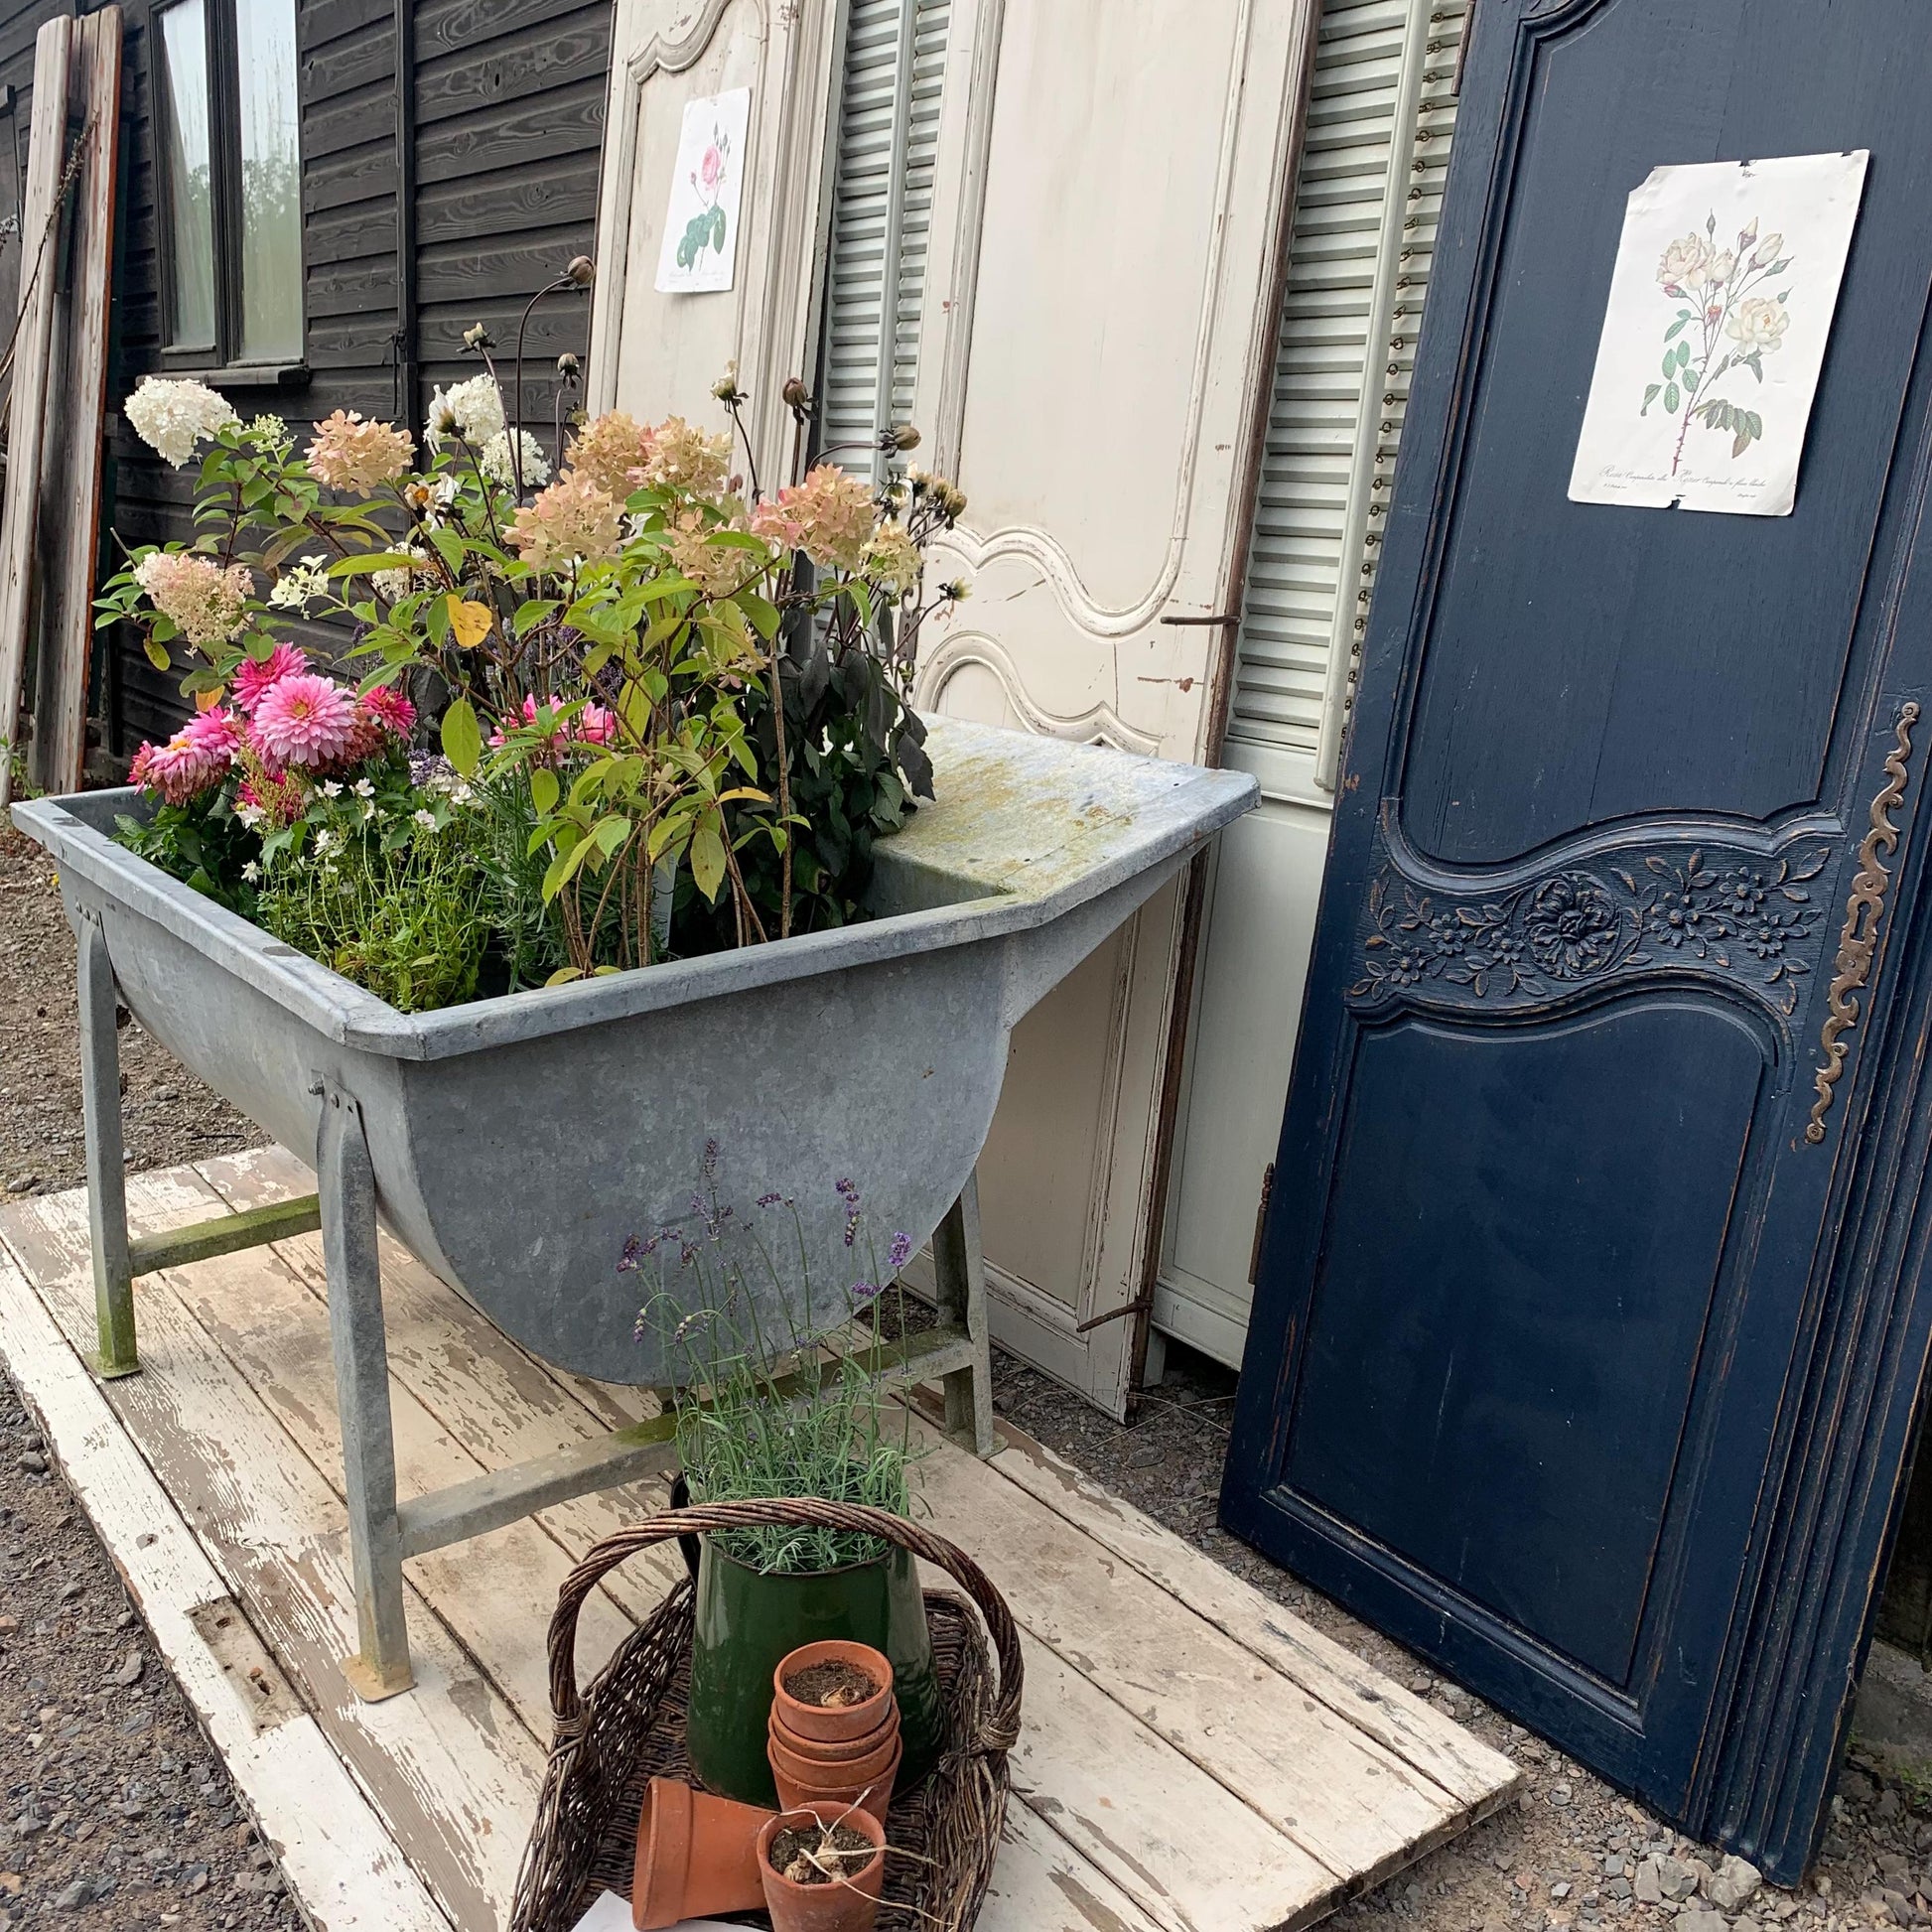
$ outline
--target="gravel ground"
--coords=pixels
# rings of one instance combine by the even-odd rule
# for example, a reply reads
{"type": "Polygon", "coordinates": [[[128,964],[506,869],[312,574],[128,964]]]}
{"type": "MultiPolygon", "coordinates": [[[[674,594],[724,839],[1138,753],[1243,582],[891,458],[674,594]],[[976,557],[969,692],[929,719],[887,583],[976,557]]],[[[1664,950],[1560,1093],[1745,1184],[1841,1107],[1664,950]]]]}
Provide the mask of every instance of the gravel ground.
{"type": "MultiPolygon", "coordinates": [[[[1791,1919],[1797,1932],[1932,1923],[1932,1801],[1857,1766],[1843,1775],[1822,1860],[1801,1890],[1783,1893],[1680,1835],[1216,1527],[1215,1506],[1235,1378],[1216,1365],[1175,1350],[1166,1379],[1125,1430],[1009,1356],[996,1359],[996,1408],[1078,1466],[1510,1755],[1526,1774],[1521,1800],[1339,1913],[1338,1927],[1397,1920],[1447,1932],[1531,1932],[1631,1922],[1631,1932],[1762,1932],[1791,1919]]],[[[12,1388],[0,1377],[0,1932],[22,1925],[250,1927],[294,1922],[280,1879],[171,1679],[154,1660],[112,1568],[63,1487],[12,1388]]],[[[83,1181],[71,944],[43,854],[0,828],[0,1200],[83,1181]]],[[[130,1168],[178,1165],[259,1141],[250,1123],[187,1074],[134,1026],[121,1035],[130,1168]]]]}

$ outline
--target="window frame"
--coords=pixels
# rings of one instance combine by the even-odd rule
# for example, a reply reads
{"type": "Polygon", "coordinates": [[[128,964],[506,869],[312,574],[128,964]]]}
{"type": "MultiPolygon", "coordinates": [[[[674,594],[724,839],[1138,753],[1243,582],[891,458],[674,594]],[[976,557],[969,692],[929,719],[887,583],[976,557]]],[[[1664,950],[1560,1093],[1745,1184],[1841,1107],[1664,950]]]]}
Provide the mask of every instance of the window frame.
{"type": "MultiPolygon", "coordinates": [[[[183,0],[170,0],[151,9],[148,36],[155,185],[159,308],[157,360],[162,372],[218,377],[230,386],[297,386],[309,380],[307,349],[309,319],[306,300],[306,219],[299,215],[299,239],[303,262],[301,347],[292,357],[242,359],[244,243],[241,187],[241,117],[237,0],[202,0],[208,118],[210,233],[214,327],[213,346],[176,345],[167,341],[175,312],[175,285],[172,247],[174,187],[168,166],[173,90],[169,83],[162,21],[183,0]]],[[[296,66],[298,144],[300,158],[301,69],[299,37],[296,66]]],[[[301,0],[290,0],[299,36],[301,0]]]]}

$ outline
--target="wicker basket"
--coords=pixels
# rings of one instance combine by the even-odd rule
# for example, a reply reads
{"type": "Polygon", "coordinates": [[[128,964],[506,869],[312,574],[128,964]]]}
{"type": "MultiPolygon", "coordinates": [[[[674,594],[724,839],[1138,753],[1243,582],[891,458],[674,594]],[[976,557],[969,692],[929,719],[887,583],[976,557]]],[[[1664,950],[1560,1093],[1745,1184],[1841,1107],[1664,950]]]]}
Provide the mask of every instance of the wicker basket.
{"type": "MultiPolygon", "coordinates": [[[[684,1731],[695,1593],[688,1577],[623,1644],[580,1697],[574,1656],[577,1619],[584,1600],[607,1573],[629,1557],[674,1538],[759,1525],[805,1525],[871,1533],[941,1569],[963,1587],[979,1614],[952,1593],[927,1591],[925,1601],[947,1716],[947,1744],[938,1765],[917,1787],[895,1797],[888,1818],[888,1845],[909,1856],[890,1858],[879,1925],[922,1932],[968,1932],[977,1918],[998,1850],[1009,1788],[1008,1753],[1016,1740],[1024,1675],[1017,1632],[1001,1595],[976,1564],[948,1541],[912,1523],[877,1509],[813,1499],[773,1499],[674,1509],[601,1542],[565,1580],[548,1634],[554,1738],[532,1836],[518,1877],[510,1932],[568,1932],[602,1889],[629,1895],[637,1819],[645,1786],[652,1775],[691,1779],[684,1731]]],[[[762,1913],[746,1917],[749,1925],[767,1924],[762,1913]]]]}

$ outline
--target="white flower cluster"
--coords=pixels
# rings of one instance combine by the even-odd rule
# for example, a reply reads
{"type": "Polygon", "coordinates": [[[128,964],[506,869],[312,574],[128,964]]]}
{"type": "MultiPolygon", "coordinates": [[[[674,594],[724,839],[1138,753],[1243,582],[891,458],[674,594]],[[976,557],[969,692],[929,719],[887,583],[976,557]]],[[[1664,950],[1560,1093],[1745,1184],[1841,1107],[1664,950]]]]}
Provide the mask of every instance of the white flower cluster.
{"type": "MultiPolygon", "coordinates": [[[[500,430],[485,443],[479,456],[479,467],[483,476],[502,485],[513,487],[517,482],[512,461],[509,430],[500,430]]],[[[521,439],[522,483],[526,488],[540,487],[550,480],[550,469],[541,446],[531,433],[519,429],[515,434],[521,439]]]]}
{"type": "Polygon", "coordinates": [[[504,429],[505,415],[501,395],[494,377],[484,372],[453,386],[447,392],[439,387],[433,393],[424,439],[431,451],[439,451],[448,435],[459,435],[474,448],[481,448],[504,429]]]}
{"type": "Polygon", "coordinates": [[[169,379],[147,376],[127,399],[123,411],[136,433],[177,470],[192,457],[197,441],[205,437],[211,438],[224,426],[240,419],[226,399],[194,378],[169,379]]]}
{"type": "Polygon", "coordinates": [[[310,602],[327,594],[331,587],[325,555],[319,553],[304,558],[297,564],[285,569],[269,592],[266,602],[273,607],[299,612],[305,611],[310,602]]]}
{"type": "MultiPolygon", "coordinates": [[[[411,569],[400,568],[372,573],[370,585],[385,602],[392,604],[411,593],[415,574],[411,569]]],[[[421,545],[411,543],[398,546],[398,554],[405,554],[429,564],[430,558],[421,545]]]]}

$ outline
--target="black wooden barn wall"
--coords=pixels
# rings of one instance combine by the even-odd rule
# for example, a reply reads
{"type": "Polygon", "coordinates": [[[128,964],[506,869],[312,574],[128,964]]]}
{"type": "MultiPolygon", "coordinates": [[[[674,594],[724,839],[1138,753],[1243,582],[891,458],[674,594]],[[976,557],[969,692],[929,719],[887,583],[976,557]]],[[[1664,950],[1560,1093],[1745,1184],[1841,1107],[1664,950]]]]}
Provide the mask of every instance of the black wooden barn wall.
{"type": "MultiPolygon", "coordinates": [[[[430,387],[478,372],[461,345],[465,329],[481,320],[507,352],[524,303],[576,253],[593,253],[598,170],[612,34],[613,0],[297,0],[301,70],[307,380],[276,390],[222,386],[244,415],[271,408],[299,427],[342,407],[419,425],[430,387]],[[397,71],[411,75],[405,99],[397,101],[397,71]]],[[[149,0],[126,0],[120,240],[115,270],[117,363],[109,386],[111,523],[130,543],[188,534],[193,469],[174,474],[124,429],[117,403],[153,363],[160,332],[149,0]]],[[[90,10],[69,0],[0,0],[0,127],[15,157],[0,156],[0,218],[15,211],[26,163],[35,31],[53,14],[90,10]]],[[[183,711],[173,677],[155,671],[128,638],[107,646],[95,688],[106,748],[124,757],[183,711]]],[[[587,298],[573,292],[540,306],[529,330],[525,420],[551,422],[554,357],[586,346],[587,298]]],[[[18,239],[0,247],[0,315],[17,305],[18,239]]]]}

